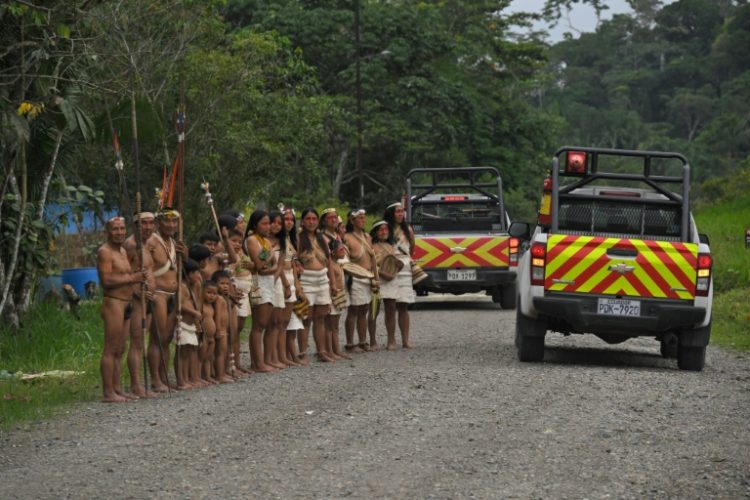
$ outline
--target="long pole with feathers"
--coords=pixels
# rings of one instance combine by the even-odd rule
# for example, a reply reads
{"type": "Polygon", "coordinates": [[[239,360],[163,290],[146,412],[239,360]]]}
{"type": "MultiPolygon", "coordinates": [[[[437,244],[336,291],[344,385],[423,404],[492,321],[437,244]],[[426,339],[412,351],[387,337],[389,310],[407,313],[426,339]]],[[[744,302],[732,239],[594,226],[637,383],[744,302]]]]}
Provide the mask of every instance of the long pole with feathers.
{"type": "MultiPolygon", "coordinates": [[[[134,160],[136,179],[136,198],[137,210],[140,210],[141,196],[139,148],[135,90],[131,91],[131,125],[133,138],[134,160]]],[[[161,363],[167,383],[167,390],[171,397],[171,390],[169,385],[167,364],[157,320],[155,317],[152,323],[154,327],[157,339],[156,342],[158,346],[161,363]]],[[[142,327],[144,331],[144,349],[146,349],[145,335],[146,311],[145,294],[146,296],[145,283],[141,290],[142,320],[142,327]]],[[[140,219],[136,231],[137,250],[141,264],[143,261],[143,255],[144,247],[140,232],[140,219]]],[[[154,374],[152,374],[152,383],[154,378],[154,374]]]]}
{"type": "MultiPolygon", "coordinates": [[[[178,230],[178,240],[182,243],[184,234],[184,184],[185,128],[186,116],[185,109],[186,107],[185,102],[184,81],[181,77],[180,82],[180,91],[179,104],[176,116],[175,124],[177,133],[178,145],[178,158],[175,164],[177,170],[176,174],[177,178],[177,209],[180,214],[178,230]]],[[[183,265],[183,260],[184,256],[177,261],[177,275],[178,283],[177,292],[176,351],[176,360],[179,360],[180,344],[180,334],[182,314],[181,310],[184,297],[182,293],[183,265]]]]}

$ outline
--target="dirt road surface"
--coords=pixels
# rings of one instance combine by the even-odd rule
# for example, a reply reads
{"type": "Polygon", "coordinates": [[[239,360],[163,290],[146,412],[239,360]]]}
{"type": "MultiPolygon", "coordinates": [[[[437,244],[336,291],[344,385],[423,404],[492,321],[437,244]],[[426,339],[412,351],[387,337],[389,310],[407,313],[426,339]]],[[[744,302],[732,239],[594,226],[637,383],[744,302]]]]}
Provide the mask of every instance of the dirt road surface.
{"type": "Polygon", "coordinates": [[[659,358],[657,341],[638,340],[611,347],[595,338],[549,335],[543,364],[524,364],[517,361],[513,344],[514,312],[500,311],[484,297],[452,298],[433,296],[424,299],[412,313],[414,349],[357,355],[353,361],[291,369],[272,375],[256,375],[236,384],[178,393],[168,397],[116,405],[92,403],[78,407],[62,418],[36,423],[0,436],[0,498],[457,498],[750,498],[750,357],[710,347],[703,373],[679,372],[675,361],[659,358]]]}

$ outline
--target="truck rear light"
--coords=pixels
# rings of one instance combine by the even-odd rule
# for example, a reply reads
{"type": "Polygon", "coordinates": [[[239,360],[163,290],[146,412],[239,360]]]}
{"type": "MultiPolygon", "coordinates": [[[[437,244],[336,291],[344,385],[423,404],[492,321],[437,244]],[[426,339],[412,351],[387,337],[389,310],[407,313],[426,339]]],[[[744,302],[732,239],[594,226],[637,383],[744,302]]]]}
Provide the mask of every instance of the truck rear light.
{"type": "Polygon", "coordinates": [[[549,226],[551,223],[551,200],[552,180],[549,176],[544,180],[543,185],[542,196],[538,213],[538,224],[544,226],[549,226]]]}
{"type": "Polygon", "coordinates": [[[532,244],[530,251],[531,257],[530,275],[531,285],[540,286],[544,286],[545,269],[546,243],[537,242],[532,244]]]}
{"type": "Polygon", "coordinates": [[[696,289],[696,296],[707,296],[709,292],[710,287],[712,263],[712,258],[710,254],[699,254],[697,262],[698,266],[697,272],[696,289]]]}
{"type": "Polygon", "coordinates": [[[586,171],[587,157],[585,152],[575,151],[568,151],[566,159],[565,174],[572,174],[585,175],[586,171]]]}
{"type": "Polygon", "coordinates": [[[511,237],[509,241],[509,266],[517,266],[518,262],[518,257],[519,239],[511,237]]]}

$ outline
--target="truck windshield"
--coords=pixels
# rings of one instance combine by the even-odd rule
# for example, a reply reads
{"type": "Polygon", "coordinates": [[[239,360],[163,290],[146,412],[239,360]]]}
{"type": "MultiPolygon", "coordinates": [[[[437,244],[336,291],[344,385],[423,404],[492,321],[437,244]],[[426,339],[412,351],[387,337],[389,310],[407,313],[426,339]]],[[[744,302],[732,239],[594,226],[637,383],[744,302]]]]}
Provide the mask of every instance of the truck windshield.
{"type": "Polygon", "coordinates": [[[678,207],[659,206],[633,202],[619,202],[607,200],[572,200],[565,200],[560,202],[559,229],[563,232],[568,232],[574,234],[596,234],[606,233],[615,236],[654,238],[668,240],[679,240],[681,224],[681,214],[678,207]]]}
{"type": "Polygon", "coordinates": [[[412,210],[412,223],[416,230],[454,231],[459,230],[488,230],[499,229],[502,221],[499,207],[497,203],[492,201],[473,200],[471,201],[451,202],[439,201],[433,202],[425,201],[414,204],[412,210]]]}

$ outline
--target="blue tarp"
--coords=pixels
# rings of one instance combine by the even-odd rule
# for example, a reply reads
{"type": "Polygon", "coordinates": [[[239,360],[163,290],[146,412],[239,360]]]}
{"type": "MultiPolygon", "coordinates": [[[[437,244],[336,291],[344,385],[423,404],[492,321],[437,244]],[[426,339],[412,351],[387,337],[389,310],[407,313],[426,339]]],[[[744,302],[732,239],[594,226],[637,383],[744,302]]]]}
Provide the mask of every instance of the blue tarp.
{"type": "MultiPolygon", "coordinates": [[[[64,234],[75,234],[79,231],[74,222],[72,210],[69,205],[49,204],[45,207],[44,218],[45,223],[51,224],[55,224],[55,231],[64,234]]],[[[84,231],[89,232],[103,229],[100,222],[96,218],[94,212],[84,212],[81,223],[84,231]]],[[[103,213],[103,218],[105,221],[118,214],[116,210],[110,210],[103,213]]]]}

